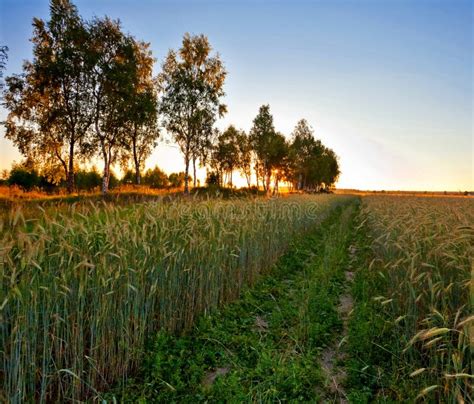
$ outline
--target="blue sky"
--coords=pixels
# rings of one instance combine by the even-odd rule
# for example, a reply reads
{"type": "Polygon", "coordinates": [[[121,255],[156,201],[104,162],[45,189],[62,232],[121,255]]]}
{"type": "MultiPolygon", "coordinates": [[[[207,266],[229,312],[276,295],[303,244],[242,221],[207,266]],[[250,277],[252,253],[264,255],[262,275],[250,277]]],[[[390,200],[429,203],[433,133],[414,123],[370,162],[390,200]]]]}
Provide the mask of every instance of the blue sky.
{"type": "MultiPolygon", "coordinates": [[[[105,15],[122,20],[124,29],[140,39],[150,42],[157,61],[156,72],[168,49],[178,47],[185,32],[206,34],[225,62],[228,73],[225,89],[229,113],[217,126],[224,127],[231,123],[248,131],[260,105],[269,102],[277,129],[289,136],[298,119],[306,118],[314,128],[316,136],[339,154],[342,172],[338,186],[365,189],[453,190],[473,189],[473,86],[473,10],[471,1],[410,1],[406,0],[314,1],[188,1],[76,0],[79,11],[86,18],[105,15]]],[[[10,58],[6,75],[20,72],[22,61],[31,58],[31,21],[33,16],[48,18],[48,2],[43,0],[0,0],[0,43],[10,46],[10,58]]],[[[182,159],[175,147],[160,145],[148,163],[149,167],[157,164],[169,172],[183,169],[182,159]]],[[[0,137],[0,168],[4,168],[20,158],[11,143],[0,137]]]]}

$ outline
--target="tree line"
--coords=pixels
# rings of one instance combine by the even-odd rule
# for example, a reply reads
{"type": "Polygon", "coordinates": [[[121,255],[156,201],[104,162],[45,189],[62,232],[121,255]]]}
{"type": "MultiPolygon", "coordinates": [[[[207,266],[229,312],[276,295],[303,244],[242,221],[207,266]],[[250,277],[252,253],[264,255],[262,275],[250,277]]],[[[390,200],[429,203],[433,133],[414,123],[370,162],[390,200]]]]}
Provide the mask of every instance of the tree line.
{"type": "MultiPolygon", "coordinates": [[[[34,161],[45,177],[63,180],[69,193],[75,190],[80,165],[98,157],[102,162],[101,187],[104,193],[109,190],[113,166],[119,164],[124,170],[128,181],[141,185],[144,165],[164,131],[173,138],[184,158],[184,189],[188,194],[190,179],[196,187],[197,166],[207,168],[207,182],[223,186],[234,186],[233,175],[237,170],[251,187],[254,174],[257,188],[261,187],[267,192],[278,192],[279,183],[286,182],[295,190],[318,190],[331,188],[339,176],[338,159],[334,152],[315,139],[313,131],[305,119],[298,122],[290,140],[275,130],[269,105],[261,106],[249,134],[230,126],[222,132],[215,128],[216,121],[228,111],[222,100],[227,72],[219,55],[214,53],[206,36],[185,34],[180,49],[168,51],[158,75],[153,75],[155,60],[148,44],[123,31],[120,22],[107,17],[85,20],[80,16],[76,6],[69,0],[52,0],[50,4],[50,19],[46,22],[36,17],[33,21],[33,59],[25,62],[21,73],[6,78],[3,93],[3,104],[9,112],[5,123],[5,137],[11,140],[28,161],[34,161]]],[[[7,48],[3,46],[0,72],[4,66],[7,48]]]]}
{"type": "MultiPolygon", "coordinates": [[[[4,170],[0,175],[0,185],[15,186],[26,192],[31,191],[36,189],[40,189],[48,193],[52,193],[65,186],[63,178],[51,178],[47,173],[39,171],[36,163],[30,159],[26,159],[19,163],[13,163],[11,170],[4,170]]],[[[180,188],[184,185],[185,172],[174,172],[168,175],[157,166],[144,171],[141,180],[142,184],[155,189],[173,189],[180,188]]],[[[94,191],[100,188],[102,184],[102,176],[94,165],[92,168],[79,168],[75,171],[74,178],[75,190],[79,192],[89,192],[94,191]]],[[[136,184],[135,171],[128,169],[120,179],[111,170],[109,181],[109,190],[119,186],[136,184]]]]}

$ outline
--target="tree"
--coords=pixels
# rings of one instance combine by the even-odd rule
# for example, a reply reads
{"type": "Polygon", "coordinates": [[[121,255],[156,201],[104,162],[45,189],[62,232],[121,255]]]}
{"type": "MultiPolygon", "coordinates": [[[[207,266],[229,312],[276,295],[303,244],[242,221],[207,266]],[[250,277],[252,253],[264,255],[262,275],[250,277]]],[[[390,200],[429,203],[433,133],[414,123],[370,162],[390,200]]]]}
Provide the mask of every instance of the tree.
{"type": "Polygon", "coordinates": [[[249,189],[251,185],[251,179],[252,157],[252,145],[251,138],[243,131],[241,131],[238,136],[237,143],[238,151],[239,155],[239,159],[237,167],[242,175],[246,180],[249,189]]]}
{"type": "Polygon", "coordinates": [[[273,172],[279,166],[280,162],[286,155],[285,136],[276,133],[273,123],[273,117],[270,113],[269,105],[264,105],[260,107],[259,112],[253,122],[253,126],[250,133],[251,140],[256,157],[256,165],[257,187],[259,175],[263,177],[263,186],[266,193],[270,192],[270,185],[273,172]]]}
{"type": "Polygon", "coordinates": [[[338,179],[340,174],[340,170],[337,156],[333,150],[325,147],[325,151],[322,157],[322,170],[321,181],[324,185],[324,188],[326,191],[330,189],[338,179]]]}
{"type": "Polygon", "coordinates": [[[337,158],[334,152],[323,145],[320,140],[315,140],[313,130],[304,119],[299,121],[294,130],[292,136],[292,141],[289,147],[288,160],[288,167],[286,177],[293,185],[293,187],[299,190],[313,190],[318,191],[323,188],[327,190],[337,181],[339,174],[339,168],[337,158]]]}
{"type": "Polygon", "coordinates": [[[305,119],[301,119],[297,124],[292,134],[292,141],[289,152],[289,158],[292,169],[292,180],[296,184],[295,188],[299,190],[303,189],[306,185],[308,178],[311,163],[311,159],[316,155],[323,151],[314,138],[314,132],[305,119]]]}
{"type": "Polygon", "coordinates": [[[226,75],[224,67],[219,55],[211,56],[212,49],[208,40],[204,35],[194,36],[185,33],[181,48],[177,51],[170,51],[167,56],[161,73],[159,77],[159,84],[162,94],[159,106],[159,111],[162,117],[164,126],[173,136],[184,156],[185,170],[185,193],[189,193],[189,166],[192,159],[195,167],[195,162],[209,144],[208,140],[212,135],[212,128],[217,118],[222,116],[226,111],[226,106],[219,101],[224,94],[223,87],[226,75]]]}
{"type": "Polygon", "coordinates": [[[227,178],[227,184],[232,187],[232,172],[238,167],[240,159],[239,147],[238,143],[241,134],[235,127],[231,125],[222,133],[218,137],[212,155],[212,165],[219,175],[220,182],[227,178]]]}
{"type": "Polygon", "coordinates": [[[0,96],[3,89],[4,84],[3,81],[3,71],[5,70],[7,61],[8,61],[8,47],[4,45],[0,45],[0,96]]]}
{"type": "Polygon", "coordinates": [[[273,194],[277,193],[279,188],[279,181],[283,178],[286,171],[287,164],[288,158],[288,150],[289,148],[286,139],[284,135],[280,133],[276,133],[275,135],[271,137],[271,140],[269,148],[269,165],[274,178],[274,187],[273,194]]]}
{"type": "Polygon", "coordinates": [[[79,170],[76,172],[75,179],[76,189],[84,191],[91,191],[100,187],[102,178],[100,174],[95,167],[91,167],[93,168],[89,170],[79,170]]]}
{"type": "Polygon", "coordinates": [[[141,172],[146,160],[150,155],[156,145],[160,134],[158,126],[158,100],[152,76],[152,72],[154,60],[150,51],[148,43],[140,42],[134,44],[135,50],[136,68],[134,72],[134,84],[126,106],[127,112],[128,122],[126,122],[127,129],[124,134],[123,145],[124,156],[125,161],[132,160],[135,172],[135,178],[134,182],[139,185],[141,181],[141,172]]]}
{"type": "Polygon", "coordinates": [[[23,74],[7,78],[7,90],[5,96],[5,105],[9,111],[6,123],[6,137],[11,140],[25,156],[38,155],[44,158],[54,159],[62,165],[66,179],[68,191],[72,192],[74,188],[74,166],[77,149],[83,147],[86,134],[92,122],[90,111],[91,100],[90,75],[90,65],[88,61],[88,46],[89,36],[75,6],[68,0],[52,0],[50,7],[50,21],[46,23],[40,19],[33,19],[33,61],[24,63],[23,74]]]}
{"type": "Polygon", "coordinates": [[[137,62],[135,42],[133,38],[124,34],[118,21],[114,21],[106,17],[102,19],[96,19],[90,23],[90,57],[93,63],[93,67],[91,75],[93,84],[92,92],[93,96],[93,122],[94,130],[91,136],[91,145],[102,157],[104,166],[103,170],[102,193],[108,192],[111,167],[116,161],[119,155],[129,120],[128,111],[129,103],[133,97],[137,62]]]}

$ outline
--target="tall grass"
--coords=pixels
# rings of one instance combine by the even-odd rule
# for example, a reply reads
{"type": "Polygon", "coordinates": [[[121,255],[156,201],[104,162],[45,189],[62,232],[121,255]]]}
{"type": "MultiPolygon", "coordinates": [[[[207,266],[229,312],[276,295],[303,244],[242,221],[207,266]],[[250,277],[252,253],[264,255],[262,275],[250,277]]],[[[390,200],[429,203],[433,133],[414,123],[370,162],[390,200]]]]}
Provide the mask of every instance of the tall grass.
{"type": "Polygon", "coordinates": [[[1,251],[0,328],[2,400],[11,402],[80,400],[89,397],[97,397],[112,384],[123,379],[140,364],[146,337],[161,328],[174,332],[189,329],[197,316],[237,297],[244,285],[249,285],[282,254],[292,236],[316,225],[333,207],[347,202],[351,198],[336,196],[297,196],[273,200],[198,201],[162,203],[158,202],[121,206],[109,204],[91,204],[80,207],[73,205],[58,212],[47,210],[35,219],[26,219],[20,210],[12,211],[0,227],[1,251]]]}
{"type": "Polygon", "coordinates": [[[371,265],[372,271],[377,274],[383,295],[374,297],[380,304],[380,311],[388,315],[400,345],[392,349],[396,354],[393,358],[401,379],[410,379],[419,389],[415,395],[439,402],[470,402],[472,396],[474,319],[473,312],[473,279],[474,205],[472,199],[451,198],[387,197],[364,197],[364,212],[372,237],[371,243],[375,258],[371,265]]]}

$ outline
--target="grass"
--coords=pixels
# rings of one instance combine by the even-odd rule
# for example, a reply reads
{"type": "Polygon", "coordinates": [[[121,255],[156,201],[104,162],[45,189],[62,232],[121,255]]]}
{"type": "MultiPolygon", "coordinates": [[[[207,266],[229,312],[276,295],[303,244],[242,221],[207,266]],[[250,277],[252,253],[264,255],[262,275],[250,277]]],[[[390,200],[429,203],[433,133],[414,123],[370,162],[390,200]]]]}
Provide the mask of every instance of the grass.
{"type": "Polygon", "coordinates": [[[244,287],[251,285],[284,253],[293,238],[314,229],[335,208],[350,201],[352,197],[325,196],[297,196],[276,199],[192,200],[121,205],[106,203],[73,204],[62,209],[43,209],[38,216],[23,215],[21,208],[15,209],[2,218],[0,226],[2,272],[0,282],[1,401],[15,402],[32,401],[72,401],[95,397],[118,381],[126,379],[142,364],[144,344],[148,337],[158,331],[179,332],[190,329],[201,315],[237,298],[244,287]]]}
{"type": "Polygon", "coordinates": [[[467,199],[396,197],[366,197],[364,201],[358,233],[358,266],[353,291],[356,304],[351,318],[349,344],[351,359],[348,363],[352,402],[409,402],[417,400],[452,403],[471,402],[473,371],[472,337],[473,333],[473,303],[472,252],[474,237],[474,213],[472,201],[467,199]]]}
{"type": "Polygon", "coordinates": [[[273,402],[290,401],[313,402],[326,398],[325,380],[318,363],[319,354],[341,329],[341,321],[336,309],[344,280],[344,272],[354,213],[354,205],[333,211],[321,226],[291,243],[289,250],[256,286],[245,291],[239,300],[200,319],[197,325],[186,335],[177,338],[165,332],[158,333],[145,356],[147,360],[137,378],[107,397],[122,402],[173,402],[186,403],[209,402],[273,402]]]}

